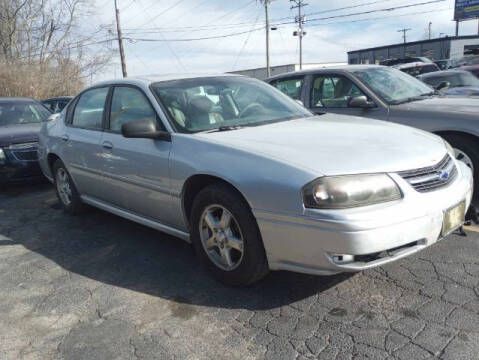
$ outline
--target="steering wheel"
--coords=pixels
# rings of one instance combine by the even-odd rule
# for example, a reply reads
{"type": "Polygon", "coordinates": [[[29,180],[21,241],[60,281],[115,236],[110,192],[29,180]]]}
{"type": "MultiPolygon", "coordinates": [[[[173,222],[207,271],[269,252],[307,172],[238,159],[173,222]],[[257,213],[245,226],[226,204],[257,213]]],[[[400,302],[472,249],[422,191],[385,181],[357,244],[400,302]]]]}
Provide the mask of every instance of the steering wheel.
{"type": "Polygon", "coordinates": [[[245,117],[245,114],[256,108],[260,111],[264,111],[264,107],[261,104],[257,103],[252,103],[248,105],[239,113],[238,117],[241,118],[245,117]]]}

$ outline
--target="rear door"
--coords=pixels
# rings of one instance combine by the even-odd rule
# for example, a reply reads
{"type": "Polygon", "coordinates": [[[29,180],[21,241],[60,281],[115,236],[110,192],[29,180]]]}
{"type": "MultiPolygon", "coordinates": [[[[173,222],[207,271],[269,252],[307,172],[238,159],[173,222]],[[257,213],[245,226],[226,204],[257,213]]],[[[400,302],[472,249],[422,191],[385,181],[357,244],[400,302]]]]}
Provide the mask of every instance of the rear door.
{"type": "Polygon", "coordinates": [[[110,89],[109,86],[90,89],[82,93],[69,110],[67,116],[67,125],[65,128],[65,133],[61,135],[63,146],[63,159],[74,181],[77,188],[82,195],[87,195],[104,200],[104,187],[103,178],[101,174],[103,166],[103,161],[100,143],[102,135],[106,101],[110,89]]]}
{"type": "Polygon", "coordinates": [[[295,100],[300,101],[304,104],[303,90],[305,83],[305,75],[298,76],[286,77],[279,79],[271,81],[270,84],[278,89],[295,100]]]}
{"type": "Polygon", "coordinates": [[[143,118],[153,118],[158,123],[158,128],[164,130],[162,124],[148,98],[140,88],[129,86],[117,86],[113,89],[109,113],[106,128],[101,141],[104,164],[103,172],[109,185],[105,191],[112,204],[137,214],[148,217],[166,224],[171,224],[173,221],[171,211],[169,211],[171,200],[169,174],[169,157],[171,142],[150,139],[132,138],[124,138],[121,133],[121,126],[128,122],[143,118]]]}

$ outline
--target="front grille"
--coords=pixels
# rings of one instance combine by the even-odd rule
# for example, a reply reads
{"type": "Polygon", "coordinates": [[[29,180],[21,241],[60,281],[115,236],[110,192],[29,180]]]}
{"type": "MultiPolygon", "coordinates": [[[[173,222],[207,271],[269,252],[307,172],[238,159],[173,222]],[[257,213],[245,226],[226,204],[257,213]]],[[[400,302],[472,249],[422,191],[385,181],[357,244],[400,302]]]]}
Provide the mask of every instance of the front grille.
{"type": "Polygon", "coordinates": [[[452,182],[457,175],[457,169],[453,160],[449,155],[446,155],[439,163],[433,166],[412,170],[398,172],[399,175],[410,184],[413,188],[419,192],[428,192],[436,190],[446,186],[452,182]]]}
{"type": "Polygon", "coordinates": [[[10,149],[11,153],[17,160],[22,161],[37,161],[38,159],[37,147],[37,143],[29,143],[25,144],[21,144],[15,145],[10,146],[10,149]]]}

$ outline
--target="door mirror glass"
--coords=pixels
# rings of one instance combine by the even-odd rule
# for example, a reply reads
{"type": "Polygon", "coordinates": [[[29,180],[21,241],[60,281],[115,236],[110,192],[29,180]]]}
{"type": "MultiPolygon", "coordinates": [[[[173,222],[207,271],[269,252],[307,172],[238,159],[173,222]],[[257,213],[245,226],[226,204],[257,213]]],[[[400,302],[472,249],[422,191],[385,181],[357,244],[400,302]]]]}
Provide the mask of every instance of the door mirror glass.
{"type": "Polygon", "coordinates": [[[365,109],[374,108],[375,106],[374,102],[368,100],[366,96],[362,95],[361,96],[357,96],[350,98],[348,103],[348,107],[355,108],[361,108],[365,109]]]}
{"type": "Polygon", "coordinates": [[[127,138],[145,138],[161,140],[167,141],[171,141],[171,137],[169,133],[165,131],[161,131],[157,130],[156,121],[150,118],[142,118],[140,119],[136,119],[122,125],[121,130],[122,135],[127,138]]]}
{"type": "Polygon", "coordinates": [[[451,86],[450,82],[446,81],[444,81],[440,82],[436,87],[436,90],[441,90],[447,88],[449,88],[451,86]]]}

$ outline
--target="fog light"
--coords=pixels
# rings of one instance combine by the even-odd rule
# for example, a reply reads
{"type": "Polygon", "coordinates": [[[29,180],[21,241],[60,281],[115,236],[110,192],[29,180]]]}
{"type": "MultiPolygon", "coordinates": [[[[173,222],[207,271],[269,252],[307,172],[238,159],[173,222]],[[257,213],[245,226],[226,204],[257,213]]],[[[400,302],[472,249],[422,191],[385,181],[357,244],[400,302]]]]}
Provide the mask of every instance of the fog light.
{"type": "Polygon", "coordinates": [[[332,254],[331,256],[334,262],[338,264],[342,264],[349,263],[354,261],[354,255],[344,254],[332,254]]]}

